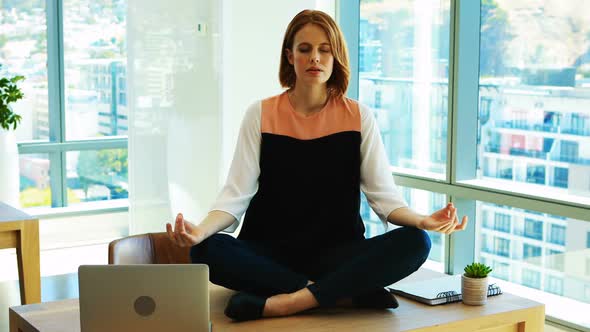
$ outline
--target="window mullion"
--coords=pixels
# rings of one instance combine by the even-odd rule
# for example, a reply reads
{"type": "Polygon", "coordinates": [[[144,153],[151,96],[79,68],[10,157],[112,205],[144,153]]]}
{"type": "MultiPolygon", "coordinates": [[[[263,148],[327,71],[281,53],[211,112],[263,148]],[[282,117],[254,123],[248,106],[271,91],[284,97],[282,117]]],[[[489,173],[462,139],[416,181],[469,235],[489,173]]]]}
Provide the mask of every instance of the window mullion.
{"type": "Polygon", "coordinates": [[[460,198],[452,195],[451,199],[460,214],[458,216],[460,223],[463,216],[466,215],[470,219],[469,226],[463,231],[454,233],[448,236],[447,247],[447,258],[445,272],[449,274],[461,274],[465,266],[475,261],[476,225],[475,226],[476,215],[476,200],[460,198]]]}
{"type": "MultiPolygon", "coordinates": [[[[516,193],[497,191],[491,189],[459,184],[452,185],[443,183],[439,181],[415,178],[404,175],[394,174],[395,183],[401,186],[445,194],[453,196],[491,203],[501,205],[509,205],[520,209],[529,210],[534,210],[543,213],[558,215],[574,219],[590,221],[590,217],[587,206],[580,206],[546,198],[541,198],[533,196],[526,196],[516,193]]],[[[464,212],[458,211],[462,214],[464,212]]]]}
{"type": "MultiPolygon", "coordinates": [[[[449,79],[449,128],[449,157],[447,161],[448,177],[449,182],[452,186],[461,180],[476,178],[477,131],[472,129],[477,127],[478,117],[479,61],[480,1],[464,0],[451,0],[452,12],[450,32],[451,52],[449,79]]],[[[460,217],[466,214],[472,222],[465,231],[451,234],[446,242],[447,248],[446,272],[453,274],[460,273],[465,265],[475,260],[476,200],[453,197],[451,198],[460,213],[460,217]]]]}
{"type": "Polygon", "coordinates": [[[64,160],[65,152],[55,152],[49,153],[50,167],[50,175],[51,197],[51,207],[61,207],[65,206],[65,201],[63,198],[63,194],[64,190],[63,187],[64,181],[64,172],[62,164],[66,164],[64,160]]]}
{"type": "MultiPolygon", "coordinates": [[[[65,142],[65,103],[64,80],[63,35],[63,13],[61,0],[47,0],[47,52],[48,86],[49,130],[49,138],[50,142],[61,143],[65,142]]],[[[61,207],[67,204],[66,196],[65,159],[65,152],[60,150],[60,152],[50,153],[50,182],[52,195],[52,207],[61,207]]]]}
{"type": "Polygon", "coordinates": [[[358,100],[359,94],[359,55],[360,23],[360,0],[350,0],[345,2],[337,1],[336,19],[344,35],[349,53],[350,77],[347,95],[350,98],[358,100]]]}
{"type": "Polygon", "coordinates": [[[479,49],[480,27],[480,2],[469,0],[452,0],[453,14],[451,31],[453,44],[450,73],[451,79],[450,103],[449,107],[452,124],[449,131],[452,146],[449,152],[451,161],[450,183],[455,185],[458,181],[476,179],[478,113],[479,79],[479,49]]]}

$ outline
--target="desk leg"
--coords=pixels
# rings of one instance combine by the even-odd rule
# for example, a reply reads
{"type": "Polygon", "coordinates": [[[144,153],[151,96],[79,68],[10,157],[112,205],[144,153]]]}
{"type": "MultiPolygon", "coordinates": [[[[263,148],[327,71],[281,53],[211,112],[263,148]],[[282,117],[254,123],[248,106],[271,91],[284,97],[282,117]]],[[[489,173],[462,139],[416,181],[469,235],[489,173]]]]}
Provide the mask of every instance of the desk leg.
{"type": "Polygon", "coordinates": [[[20,232],[19,241],[17,248],[17,258],[19,270],[19,280],[21,300],[21,304],[41,303],[40,257],[39,236],[39,228],[37,219],[23,222],[23,227],[20,232]]]}
{"type": "Polygon", "coordinates": [[[519,324],[518,332],[532,332],[543,331],[544,327],[545,319],[545,306],[541,306],[529,310],[525,316],[524,325],[523,323],[519,324]]]}
{"type": "Polygon", "coordinates": [[[20,319],[16,313],[11,310],[9,310],[9,332],[22,332],[22,330],[18,328],[18,322],[16,322],[20,319]]]}

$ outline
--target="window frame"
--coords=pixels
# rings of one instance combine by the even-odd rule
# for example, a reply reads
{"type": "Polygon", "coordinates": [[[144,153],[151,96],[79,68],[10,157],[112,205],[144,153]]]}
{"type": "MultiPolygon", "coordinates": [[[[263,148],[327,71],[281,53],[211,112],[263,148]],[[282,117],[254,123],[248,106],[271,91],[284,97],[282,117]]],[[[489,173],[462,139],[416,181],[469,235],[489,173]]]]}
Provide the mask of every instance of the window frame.
{"type": "Polygon", "coordinates": [[[49,130],[49,141],[26,141],[17,143],[19,155],[38,153],[45,153],[49,156],[50,168],[51,208],[61,208],[67,206],[66,152],[72,151],[114,149],[128,149],[128,136],[114,136],[103,138],[92,138],[81,140],[66,140],[65,134],[66,128],[64,73],[63,0],[46,0],[47,44],[47,63],[49,130]]]}
{"type": "MultiPolygon", "coordinates": [[[[447,195],[448,200],[454,203],[462,215],[467,215],[472,223],[465,231],[446,235],[445,244],[445,273],[452,274],[461,273],[464,266],[474,261],[479,251],[476,247],[476,232],[475,221],[478,202],[502,205],[590,222],[590,204],[585,201],[569,201],[527,193],[512,191],[492,185],[476,178],[477,138],[478,133],[470,128],[477,128],[478,114],[472,110],[479,109],[479,47],[472,47],[480,44],[480,1],[464,0],[450,0],[449,79],[447,155],[445,179],[432,178],[427,176],[400,172],[397,168],[392,167],[392,175],[397,185],[415,189],[419,189],[447,195]]],[[[343,31],[350,52],[351,68],[351,82],[349,86],[348,97],[358,100],[359,76],[358,59],[360,40],[360,0],[350,0],[344,5],[343,1],[337,2],[336,18],[343,31]]],[[[557,322],[561,325],[574,326],[572,323],[548,316],[547,321],[557,322]]]]}
{"type": "MultiPolygon", "coordinates": [[[[396,183],[401,186],[446,194],[462,214],[468,216],[471,221],[476,219],[476,201],[510,206],[522,209],[536,211],[590,222],[589,205],[578,202],[572,202],[483,186],[480,180],[476,180],[476,152],[477,133],[472,130],[465,130],[461,128],[477,128],[477,112],[471,111],[479,107],[479,48],[471,47],[480,43],[480,2],[468,0],[451,0],[449,67],[449,106],[447,147],[448,155],[446,180],[431,178],[413,174],[401,173],[392,167],[392,175],[396,183]]],[[[360,0],[337,3],[337,20],[342,29],[350,52],[351,80],[348,91],[348,97],[358,100],[359,90],[358,80],[359,74],[358,61],[360,17],[360,0]]],[[[447,250],[446,273],[458,273],[467,264],[475,259],[475,227],[468,227],[466,231],[449,235],[446,242],[447,250]]]]}

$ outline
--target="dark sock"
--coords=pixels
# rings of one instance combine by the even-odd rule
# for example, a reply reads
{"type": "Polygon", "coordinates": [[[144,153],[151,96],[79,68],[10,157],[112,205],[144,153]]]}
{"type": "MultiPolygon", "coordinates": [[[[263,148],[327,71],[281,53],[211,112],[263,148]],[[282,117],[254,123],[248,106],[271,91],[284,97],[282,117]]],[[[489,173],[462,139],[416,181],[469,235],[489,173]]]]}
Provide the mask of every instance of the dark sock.
{"type": "Polygon", "coordinates": [[[252,320],[262,318],[264,306],[267,298],[248,294],[246,293],[237,293],[231,297],[224,311],[225,315],[235,320],[240,321],[252,320]]]}
{"type": "Polygon", "coordinates": [[[377,309],[392,308],[397,308],[399,305],[394,295],[384,288],[380,288],[373,291],[353,297],[353,305],[357,307],[364,308],[373,308],[377,309]]]}

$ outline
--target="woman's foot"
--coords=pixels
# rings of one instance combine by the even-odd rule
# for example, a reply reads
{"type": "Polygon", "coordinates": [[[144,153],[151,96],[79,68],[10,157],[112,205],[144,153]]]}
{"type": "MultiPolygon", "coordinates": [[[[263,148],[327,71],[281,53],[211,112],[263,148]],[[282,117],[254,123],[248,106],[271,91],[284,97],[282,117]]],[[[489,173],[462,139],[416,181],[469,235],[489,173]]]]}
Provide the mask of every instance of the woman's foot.
{"type": "Polygon", "coordinates": [[[266,298],[244,293],[237,293],[231,297],[224,311],[225,315],[235,320],[240,321],[253,320],[261,318],[263,315],[263,311],[267,300],[266,298]]]}
{"type": "Polygon", "coordinates": [[[362,308],[370,308],[379,309],[392,308],[396,308],[400,305],[394,295],[384,288],[380,288],[373,291],[353,297],[352,301],[354,306],[362,308]]]}
{"type": "Polygon", "coordinates": [[[225,315],[235,320],[241,321],[258,319],[264,317],[272,317],[287,316],[319,306],[319,304],[311,292],[306,287],[296,292],[288,294],[280,294],[267,298],[245,293],[237,293],[231,297],[225,310],[225,315]]]}
{"type": "Polygon", "coordinates": [[[285,294],[278,294],[267,299],[263,314],[264,317],[271,317],[286,316],[317,307],[320,305],[307,287],[293,293],[285,294]]]}
{"type": "Polygon", "coordinates": [[[279,294],[268,298],[264,307],[263,313],[263,317],[270,317],[287,316],[296,312],[293,312],[294,308],[293,297],[289,294],[279,294]]]}

